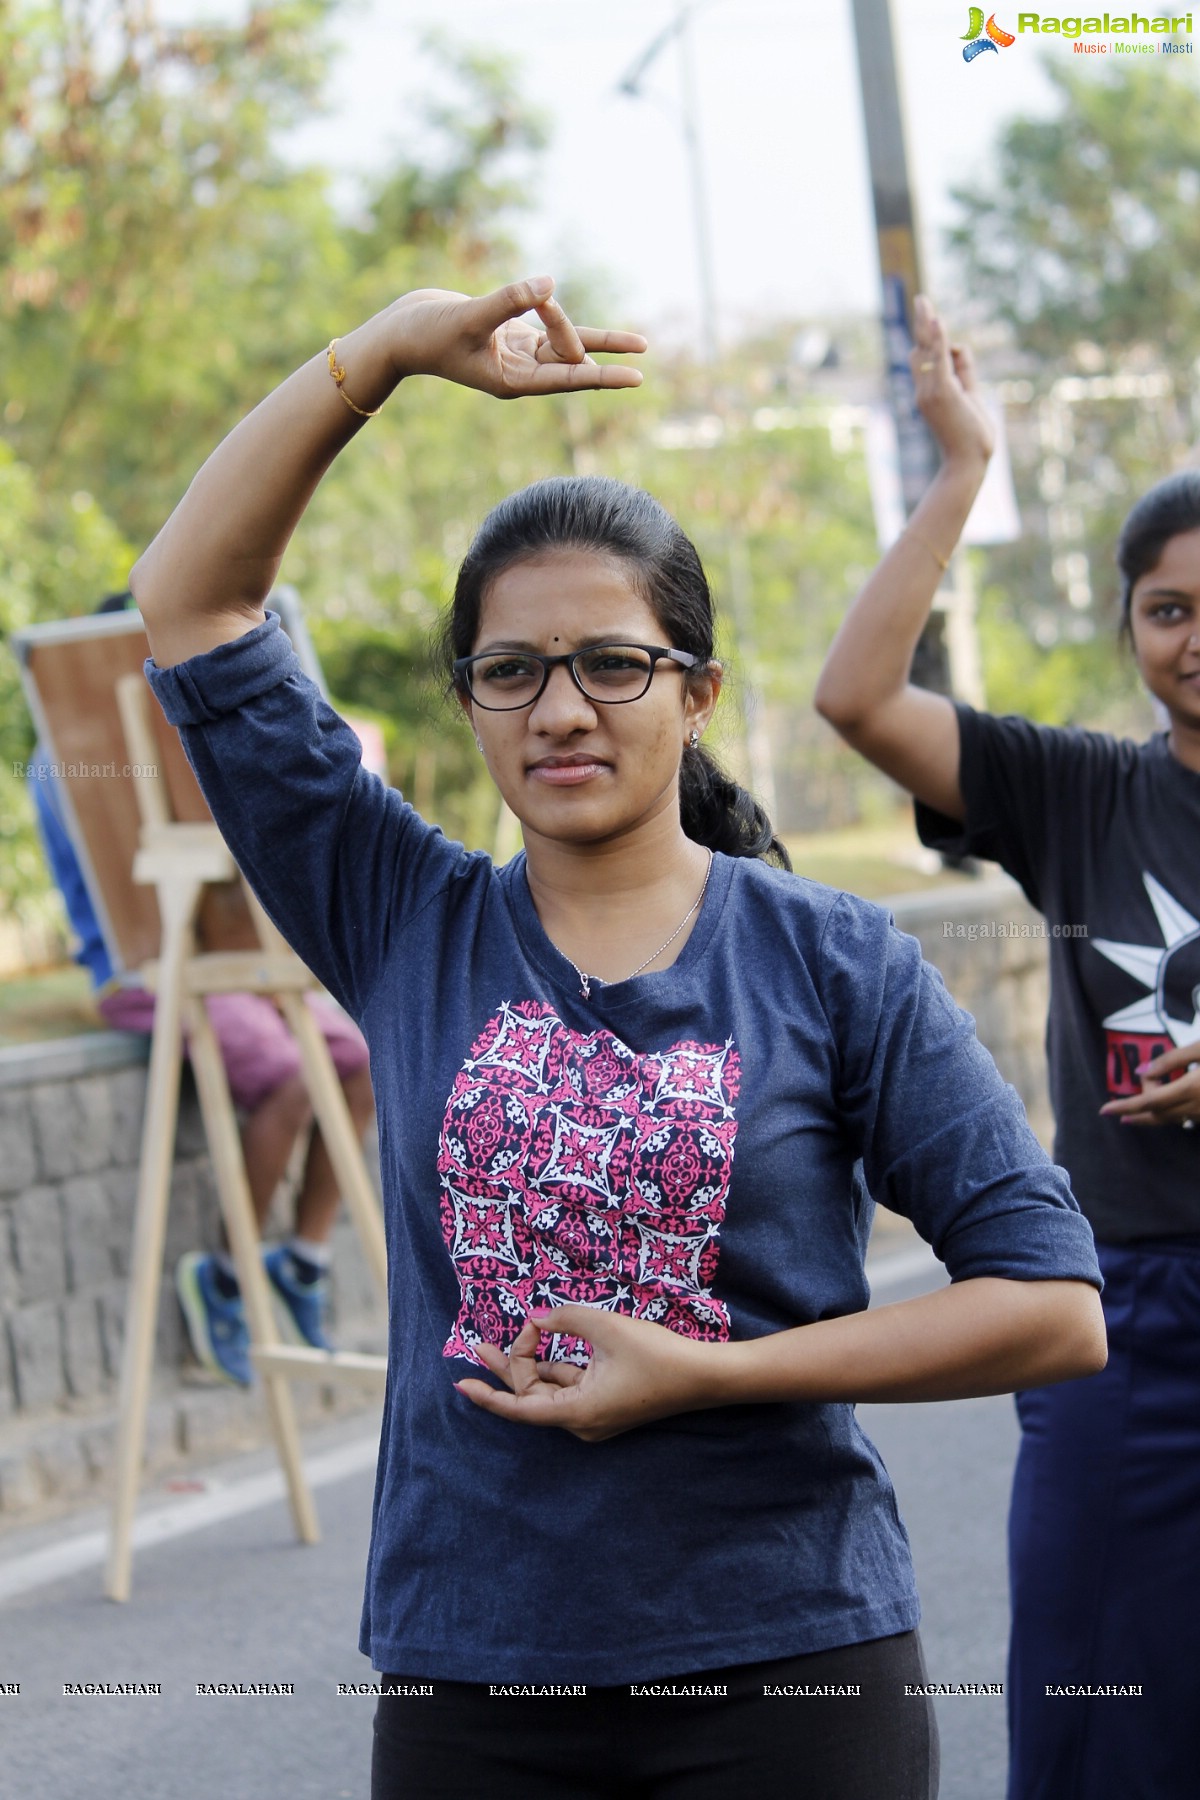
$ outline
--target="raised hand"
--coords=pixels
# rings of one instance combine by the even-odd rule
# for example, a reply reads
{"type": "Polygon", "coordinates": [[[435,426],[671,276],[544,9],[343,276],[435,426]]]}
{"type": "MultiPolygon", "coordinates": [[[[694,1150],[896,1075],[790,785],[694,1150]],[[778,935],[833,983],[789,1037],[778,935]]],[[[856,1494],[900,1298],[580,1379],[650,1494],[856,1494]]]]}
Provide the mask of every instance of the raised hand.
{"type": "Polygon", "coordinates": [[[457,1390],[481,1409],[522,1424],[560,1427],[587,1441],[600,1441],[656,1419],[723,1403],[715,1382],[721,1347],[690,1340],[657,1325],[589,1307],[569,1304],[528,1318],[507,1354],[488,1344],[479,1347],[487,1368],[505,1384],[498,1389],[472,1377],[455,1383],[457,1390]],[[560,1333],[578,1337],[592,1345],[592,1357],[585,1369],[569,1363],[540,1361],[537,1354],[542,1337],[560,1333]]]}
{"type": "Polygon", "coordinates": [[[626,364],[597,365],[592,353],[638,354],[647,347],[639,334],[575,327],[553,297],[553,280],[539,276],[479,298],[438,290],[414,291],[336,340],[336,359],[345,376],[340,386],[332,380],[326,352],[321,350],[240,421],[205,464],[167,524],[136,566],[130,579],[149,629],[153,655],[163,667],[232,640],[257,625],[289,539],[327,466],[385,402],[403,376],[430,374],[504,398],[596,388],[615,389],[639,386],[641,373],[626,364]]]}
{"type": "Polygon", "coordinates": [[[994,448],[995,432],[978,387],[973,356],[966,346],[950,343],[943,323],[926,295],[917,296],[914,303],[914,347],[911,356],[918,405],[935,437],[946,461],[970,461],[985,466],[994,448]]]}
{"type": "Polygon", "coordinates": [[[420,373],[435,375],[504,399],[585,389],[634,387],[641,383],[641,371],[624,364],[597,364],[590,353],[638,354],[646,349],[646,339],[635,333],[574,326],[554,296],[550,277],[533,277],[478,298],[442,290],[418,290],[401,297],[383,316],[387,323],[391,355],[397,378],[420,373]]]}

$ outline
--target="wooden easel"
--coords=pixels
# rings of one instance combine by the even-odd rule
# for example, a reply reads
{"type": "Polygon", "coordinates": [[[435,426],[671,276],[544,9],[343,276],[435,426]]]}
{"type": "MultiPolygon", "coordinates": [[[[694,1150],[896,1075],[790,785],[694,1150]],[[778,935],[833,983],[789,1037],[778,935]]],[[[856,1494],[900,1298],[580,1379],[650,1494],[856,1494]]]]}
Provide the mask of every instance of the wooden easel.
{"type": "Polygon", "coordinates": [[[277,1003],[301,1053],[306,1084],[333,1168],[373,1273],[386,1297],[386,1253],[382,1219],[329,1050],[303,995],[318,985],[246,887],[259,949],[197,952],[196,920],[207,887],[242,879],[214,823],[181,823],[172,816],[168,787],[161,774],[146,685],[141,675],[124,675],[115,685],[142,821],[133,879],[156,890],[162,932],[160,954],[140,969],[141,980],[156,996],[119,1395],[119,1419],[106,1591],[116,1601],[129,1599],[132,1571],[132,1530],[143,1448],[161,1275],[185,1030],[230,1249],[241,1285],[254,1361],[260,1371],[297,1537],[315,1543],[320,1533],[304,1473],[289,1382],[290,1378],[351,1379],[383,1386],[385,1357],[283,1346],[278,1339],[236,1119],[220,1052],[203,1000],[204,995],[235,991],[265,994],[277,1003]]]}

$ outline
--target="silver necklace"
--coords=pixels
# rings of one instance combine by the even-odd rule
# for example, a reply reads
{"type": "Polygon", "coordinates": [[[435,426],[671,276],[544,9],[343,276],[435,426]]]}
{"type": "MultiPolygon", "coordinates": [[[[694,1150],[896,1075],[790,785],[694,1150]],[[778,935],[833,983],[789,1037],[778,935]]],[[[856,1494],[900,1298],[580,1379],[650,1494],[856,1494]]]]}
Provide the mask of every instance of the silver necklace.
{"type": "MultiPolygon", "coordinates": [[[[708,853],[708,863],[704,879],[699,893],[683,917],[667,939],[623,980],[632,979],[642,972],[673,943],[702,904],[711,873],[713,856],[711,848],[708,853]]],[[[590,1000],[591,977],[567,956],[580,981],[581,995],[586,1000],[590,1000]]]]}

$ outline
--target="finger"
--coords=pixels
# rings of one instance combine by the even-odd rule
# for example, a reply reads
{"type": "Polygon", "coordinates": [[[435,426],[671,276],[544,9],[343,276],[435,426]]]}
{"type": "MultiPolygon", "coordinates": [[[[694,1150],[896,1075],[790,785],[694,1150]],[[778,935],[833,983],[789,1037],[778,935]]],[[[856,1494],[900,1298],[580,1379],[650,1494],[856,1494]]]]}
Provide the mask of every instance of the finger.
{"type": "Polygon", "coordinates": [[[1200,1117],[1193,1104],[1172,1106],[1169,1110],[1148,1111],[1119,1117],[1116,1122],[1123,1127],[1130,1126],[1179,1127],[1192,1124],[1200,1117]]]}
{"type": "Polygon", "coordinates": [[[577,1386],[587,1371],[572,1362],[543,1362],[535,1364],[538,1379],[548,1384],[563,1387],[577,1386]]]}
{"type": "Polygon", "coordinates": [[[914,296],[913,309],[913,334],[916,343],[921,346],[928,345],[931,333],[937,322],[937,314],[928,296],[921,294],[914,296]]]}
{"type": "Polygon", "coordinates": [[[954,372],[964,390],[970,394],[978,389],[978,382],[974,355],[966,345],[954,344],[950,346],[950,355],[954,372]]]}
{"type": "Polygon", "coordinates": [[[1190,1109],[1185,1096],[1182,1100],[1169,1088],[1157,1087],[1125,1100],[1110,1102],[1100,1109],[1102,1115],[1124,1119],[1129,1117],[1157,1119],[1175,1114],[1186,1116],[1190,1109]]]}
{"type": "Polygon", "coordinates": [[[575,1337],[589,1343],[601,1342],[612,1335],[613,1315],[602,1312],[596,1308],[575,1303],[567,1303],[551,1309],[530,1314],[530,1319],[544,1335],[563,1335],[575,1337]]]}
{"type": "Polygon", "coordinates": [[[944,328],[935,314],[930,316],[909,357],[914,375],[919,380],[926,377],[937,379],[950,367],[944,328]]]}
{"type": "Polygon", "coordinates": [[[637,333],[599,328],[576,327],[579,338],[586,351],[619,354],[641,354],[648,348],[648,340],[642,335],[637,333]]]}
{"type": "Polygon", "coordinates": [[[589,359],[585,355],[578,357],[562,357],[547,333],[543,333],[539,337],[534,354],[534,360],[540,364],[557,364],[561,366],[577,367],[589,359]]]}
{"type": "Polygon", "coordinates": [[[571,1398],[564,1389],[543,1385],[529,1395],[518,1397],[502,1389],[497,1390],[478,1380],[466,1378],[453,1384],[457,1391],[482,1410],[515,1422],[537,1426],[569,1427],[571,1415],[563,1410],[564,1402],[571,1398]]]}
{"type": "Polygon", "coordinates": [[[588,359],[581,363],[572,364],[553,361],[539,361],[530,378],[528,391],[540,394],[593,389],[631,388],[640,386],[643,378],[641,370],[622,364],[597,364],[588,359]]]}
{"type": "Polygon", "coordinates": [[[533,1391],[539,1383],[539,1365],[536,1359],[541,1337],[540,1327],[527,1318],[510,1349],[508,1361],[512,1379],[509,1384],[513,1391],[519,1396],[533,1391]]]}
{"type": "Polygon", "coordinates": [[[490,1371],[505,1383],[510,1389],[514,1389],[514,1376],[509,1364],[509,1358],[496,1345],[484,1343],[477,1346],[477,1353],[480,1359],[490,1371]]]}
{"type": "Polygon", "coordinates": [[[510,284],[471,301],[468,311],[469,324],[482,336],[488,336],[506,322],[540,306],[548,300],[553,291],[553,279],[547,276],[537,276],[510,284]]]}
{"type": "Polygon", "coordinates": [[[1186,1069],[1200,1061],[1200,1043],[1176,1047],[1140,1065],[1136,1071],[1137,1075],[1156,1078],[1181,1069],[1186,1069]]]}
{"type": "Polygon", "coordinates": [[[576,328],[556,299],[549,298],[537,306],[536,311],[543,324],[550,347],[563,362],[573,364],[583,362],[585,351],[576,328]]]}
{"type": "MultiPolygon", "coordinates": [[[[642,354],[647,348],[647,340],[639,334],[591,328],[575,328],[577,338],[584,351],[589,354],[594,351],[611,354],[642,354]]],[[[562,357],[547,331],[539,336],[535,357],[540,362],[564,361],[574,364],[582,359],[574,357],[562,357]]]]}

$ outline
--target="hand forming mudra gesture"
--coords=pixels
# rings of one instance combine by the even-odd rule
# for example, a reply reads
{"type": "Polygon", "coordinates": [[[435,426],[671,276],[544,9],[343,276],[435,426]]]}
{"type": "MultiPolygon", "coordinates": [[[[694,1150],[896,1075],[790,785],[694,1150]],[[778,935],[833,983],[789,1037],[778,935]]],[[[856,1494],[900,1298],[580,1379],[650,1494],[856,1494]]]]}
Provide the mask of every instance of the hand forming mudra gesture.
{"type": "Polygon", "coordinates": [[[431,288],[406,294],[353,330],[339,335],[242,420],[195,477],[186,499],[136,566],[131,579],[143,613],[152,616],[152,650],[161,667],[234,639],[260,618],[289,540],[326,468],[406,376],[431,375],[502,398],[637,387],[641,373],[626,364],[597,364],[592,353],[639,354],[647,342],[637,333],[574,326],[553,296],[553,278],[541,276],[515,282],[479,298],[431,288]]]}
{"type": "Polygon", "coordinates": [[[917,403],[935,437],[946,460],[977,460],[986,465],[994,448],[996,433],[979,390],[972,353],[966,346],[950,342],[943,323],[927,296],[918,295],[914,302],[914,348],[911,354],[917,403]]]}
{"type": "Polygon", "coordinates": [[[680,1335],[654,1323],[573,1303],[528,1318],[507,1353],[491,1343],[479,1345],[479,1356],[505,1386],[498,1389],[475,1377],[455,1382],[458,1391],[482,1409],[523,1424],[558,1427],[592,1443],[657,1419],[722,1403],[720,1381],[721,1350],[680,1335]],[[560,1332],[580,1337],[590,1345],[591,1359],[583,1368],[571,1362],[539,1360],[541,1344],[560,1332]]]}
{"type": "Polygon", "coordinates": [[[591,353],[638,354],[646,349],[646,339],[637,333],[574,326],[553,294],[553,279],[541,276],[511,284],[479,298],[437,289],[418,290],[401,297],[381,317],[396,327],[393,360],[397,378],[423,373],[436,376],[504,398],[600,388],[634,387],[641,383],[641,372],[625,364],[596,364],[591,353]],[[537,323],[526,315],[536,313],[537,323]]]}
{"type": "Polygon", "coordinates": [[[1110,1101],[1099,1109],[1102,1116],[1115,1117],[1128,1126],[1154,1126],[1175,1125],[1193,1131],[1200,1116],[1200,1045],[1200,1041],[1172,1049],[1145,1063],[1137,1072],[1142,1082],[1142,1092],[1129,1098],[1110,1101]]]}

